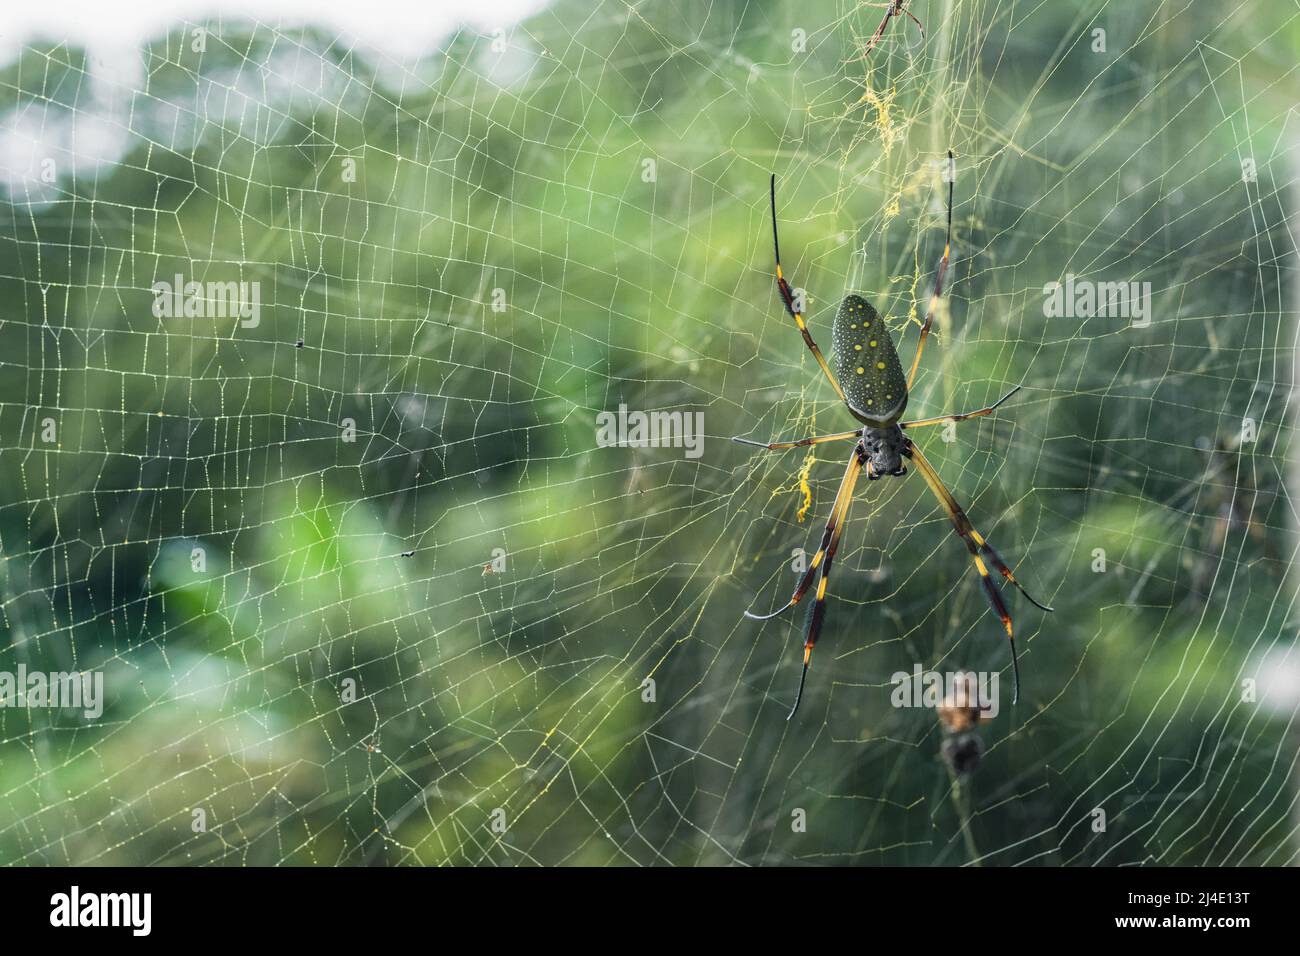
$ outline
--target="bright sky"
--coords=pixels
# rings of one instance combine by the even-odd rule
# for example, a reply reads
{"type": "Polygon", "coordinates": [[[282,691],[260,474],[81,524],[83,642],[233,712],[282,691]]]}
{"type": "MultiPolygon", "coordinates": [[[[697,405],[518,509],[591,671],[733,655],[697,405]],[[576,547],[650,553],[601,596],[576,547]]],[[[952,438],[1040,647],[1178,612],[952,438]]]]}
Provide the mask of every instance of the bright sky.
{"type": "Polygon", "coordinates": [[[274,22],[317,24],[400,60],[423,54],[462,24],[486,30],[509,26],[545,5],[547,0],[129,0],[115,3],[104,0],[58,0],[42,3],[9,1],[0,5],[0,64],[11,61],[22,43],[38,38],[66,41],[112,60],[125,49],[134,49],[147,39],[159,37],[178,22],[207,20],[216,17],[274,22]]]}
{"type": "MultiPolygon", "coordinates": [[[[38,179],[43,159],[57,158],[59,172],[116,161],[128,144],[126,112],[132,107],[129,92],[144,82],[145,62],[139,52],[143,44],[162,37],[182,23],[254,21],[291,27],[309,23],[337,36],[343,48],[367,54],[380,72],[396,64],[409,64],[430,54],[460,26],[487,33],[501,27],[508,37],[514,24],[544,7],[549,0],[128,0],[57,0],[43,2],[0,2],[0,67],[14,61],[24,44],[36,41],[55,42],[86,50],[88,81],[75,112],[48,109],[40,103],[26,103],[0,117],[0,186],[13,195],[17,190],[29,202],[51,197],[58,189],[38,179]]],[[[280,65],[286,82],[301,82],[303,92],[327,97],[331,92],[321,71],[308,69],[301,77],[293,72],[297,59],[280,65]]],[[[495,78],[505,82],[521,48],[512,40],[512,51],[494,62],[495,78]]]]}

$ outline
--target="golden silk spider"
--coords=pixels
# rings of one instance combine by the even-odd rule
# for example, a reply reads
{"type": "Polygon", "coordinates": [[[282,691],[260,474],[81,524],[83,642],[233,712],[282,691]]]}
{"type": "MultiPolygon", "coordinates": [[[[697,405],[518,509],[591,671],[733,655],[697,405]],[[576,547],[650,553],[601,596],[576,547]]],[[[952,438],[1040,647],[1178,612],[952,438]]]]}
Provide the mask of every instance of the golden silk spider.
{"type": "Polygon", "coordinates": [[[884,5],[886,9],[884,17],[871,39],[863,55],[869,55],[881,38],[891,18],[896,16],[901,17],[905,15],[915,23],[921,35],[922,44],[925,38],[924,28],[920,21],[909,11],[904,9],[905,0],[889,0],[884,5]]]}
{"type": "MultiPolygon", "coordinates": [[[[793,717],[801,699],[813,649],[824,620],[831,567],[849,511],[856,482],[865,468],[869,480],[908,474],[904,460],[912,462],[951,519],[954,529],[969,550],[988,600],[1006,630],[1011,650],[1014,680],[1013,705],[1019,697],[1019,668],[1011,616],[989,573],[986,560],[1040,610],[1052,611],[1027,592],[992,545],[978,532],[919,448],[903,433],[908,430],[989,415],[1020,389],[1019,385],[988,407],[969,412],[901,422],[919,366],[949,263],[951,250],[953,177],[949,174],[946,241],[909,374],[905,377],[887,325],[871,304],[856,294],[848,294],[839,305],[832,327],[834,372],[813,339],[781,268],[773,175],[770,184],[776,282],[784,306],[838,397],[863,427],[851,431],[766,444],[738,437],[732,440],[772,451],[852,439],[855,444],[817,551],[785,606],[769,614],[744,613],[754,620],[769,620],[800,602],[817,578],[816,596],[808,614],[802,672],[796,700],[789,716],[793,717]]],[[[951,174],[953,154],[948,151],[948,169],[951,174]]]]}

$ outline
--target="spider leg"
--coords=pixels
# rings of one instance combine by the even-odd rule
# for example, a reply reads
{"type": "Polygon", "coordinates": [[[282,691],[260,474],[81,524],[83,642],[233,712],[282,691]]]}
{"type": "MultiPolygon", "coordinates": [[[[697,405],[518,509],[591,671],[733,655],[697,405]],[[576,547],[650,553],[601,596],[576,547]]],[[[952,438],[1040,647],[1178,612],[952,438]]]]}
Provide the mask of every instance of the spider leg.
{"type": "Polygon", "coordinates": [[[814,445],[837,440],[855,439],[862,436],[862,428],[854,431],[810,437],[792,441],[767,443],[763,443],[739,437],[733,437],[731,441],[768,450],[783,450],[795,447],[814,445]]]}
{"type": "Polygon", "coordinates": [[[916,17],[908,10],[903,9],[902,12],[916,24],[921,35],[921,42],[924,43],[925,37],[925,32],[924,27],[917,17],[916,17]]]}
{"type": "Polygon", "coordinates": [[[1021,389],[1022,385],[1018,385],[990,406],[975,411],[958,414],[953,414],[899,423],[901,428],[914,428],[950,422],[957,422],[990,414],[1021,389]]]}
{"type": "Polygon", "coordinates": [[[886,13],[881,23],[873,35],[864,53],[864,56],[870,54],[881,37],[890,20],[895,14],[899,5],[894,0],[890,0],[886,5],[886,13]]]}
{"type": "Polygon", "coordinates": [[[767,620],[777,616],[799,602],[810,587],[818,569],[826,555],[831,539],[850,498],[861,467],[859,451],[856,446],[836,495],[818,550],[800,580],[791,598],[786,605],[768,614],[760,615],[745,610],[744,616],[756,620],[767,620]]]}
{"type": "Polygon", "coordinates": [[[937,271],[935,285],[921,330],[917,348],[907,382],[908,389],[911,389],[917,373],[923,351],[932,323],[934,309],[942,292],[943,282],[949,265],[952,230],[952,210],[953,182],[956,177],[951,175],[953,155],[950,149],[948,153],[949,171],[949,184],[947,210],[947,227],[944,251],[937,271]]]}
{"type": "Polygon", "coordinates": [[[1029,595],[996,551],[973,526],[964,511],[958,504],[941,480],[933,467],[913,443],[904,453],[915,462],[918,470],[949,516],[957,533],[970,551],[988,600],[1005,627],[1011,648],[1014,682],[1013,705],[1019,700],[1019,671],[1012,619],[999,591],[993,583],[984,560],[985,558],[1035,606],[1050,613],[1053,609],[1042,604],[1029,595]]]}
{"type": "Polygon", "coordinates": [[[807,630],[804,646],[803,665],[797,696],[787,720],[793,717],[800,704],[810,663],[810,658],[824,620],[826,609],[825,601],[833,559],[837,551],[852,499],[853,487],[866,461],[865,452],[858,445],[846,476],[848,484],[847,493],[836,524],[825,552],[825,559],[822,563],[815,600],[809,611],[807,630]]]}
{"type": "Polygon", "coordinates": [[[779,292],[788,314],[792,317],[803,338],[805,344],[814,356],[822,371],[834,389],[841,401],[847,402],[844,392],[832,372],[821,351],[813,339],[800,311],[796,309],[793,292],[783,273],[780,260],[775,203],[775,174],[771,174],[770,193],[775,262],[775,273],[779,292]]]}

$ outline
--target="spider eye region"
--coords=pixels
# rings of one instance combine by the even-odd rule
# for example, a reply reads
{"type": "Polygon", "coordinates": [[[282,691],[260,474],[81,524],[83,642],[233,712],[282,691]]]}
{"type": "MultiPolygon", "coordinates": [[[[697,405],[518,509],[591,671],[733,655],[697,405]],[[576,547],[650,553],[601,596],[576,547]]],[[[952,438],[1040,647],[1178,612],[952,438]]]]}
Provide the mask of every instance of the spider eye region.
{"type": "Polygon", "coordinates": [[[850,411],[862,422],[877,427],[892,425],[900,418],[907,404],[906,380],[892,338],[884,321],[872,305],[857,294],[850,294],[843,299],[836,314],[833,327],[834,371],[848,401],[850,411]]]}

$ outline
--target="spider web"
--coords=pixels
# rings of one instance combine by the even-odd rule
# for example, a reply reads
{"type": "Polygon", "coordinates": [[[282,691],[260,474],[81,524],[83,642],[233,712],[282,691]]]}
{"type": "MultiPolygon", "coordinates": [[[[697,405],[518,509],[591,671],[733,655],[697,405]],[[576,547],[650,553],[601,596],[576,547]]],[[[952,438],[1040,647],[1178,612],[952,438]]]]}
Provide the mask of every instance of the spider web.
{"type": "Polygon", "coordinates": [[[68,36],[32,36],[3,66],[0,381],[1,669],[103,672],[105,713],[0,707],[0,860],[70,864],[1201,864],[1294,864],[1300,841],[1292,509],[1287,489],[1294,326],[1298,12],[1287,5],[936,0],[909,4],[928,31],[894,21],[869,59],[861,54],[883,10],[853,3],[557,3],[517,21],[459,27],[420,53],[397,54],[325,26],[232,19],[179,21],[147,38],[116,73],[68,36]],[[796,582],[794,548],[814,549],[851,445],[762,453],[726,439],[796,437],[854,427],[780,308],[771,273],[767,175],[776,172],[785,264],[823,347],[838,298],[851,288],[878,305],[909,363],[943,241],[942,156],[956,158],[954,260],[908,415],[976,409],[1024,385],[996,415],[913,434],[974,521],[1053,615],[1005,591],[1018,631],[1024,692],[1012,708],[1008,648],[948,519],[916,478],[860,483],[831,580],[829,610],[799,714],[785,721],[798,678],[801,612],[760,624],[741,615],[778,607],[796,582]],[[944,731],[933,709],[891,706],[894,673],[997,671],[1001,713],[979,726],[983,761],[961,777],[941,759],[944,731]],[[669,447],[597,447],[596,416],[619,406],[704,414],[703,455],[669,447]],[[261,321],[153,315],[151,286],[180,273],[186,280],[260,283],[261,321]],[[1150,321],[1044,315],[1044,285],[1066,278],[1151,284],[1150,321]]]}

